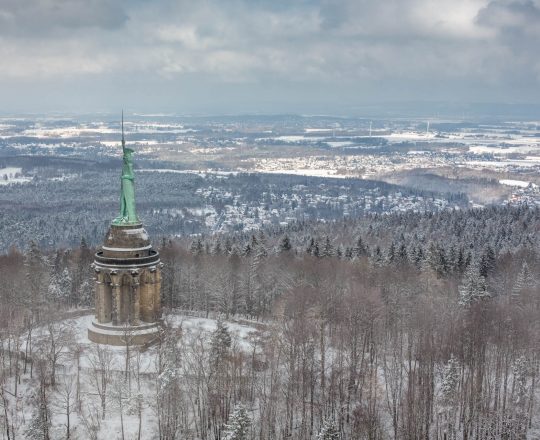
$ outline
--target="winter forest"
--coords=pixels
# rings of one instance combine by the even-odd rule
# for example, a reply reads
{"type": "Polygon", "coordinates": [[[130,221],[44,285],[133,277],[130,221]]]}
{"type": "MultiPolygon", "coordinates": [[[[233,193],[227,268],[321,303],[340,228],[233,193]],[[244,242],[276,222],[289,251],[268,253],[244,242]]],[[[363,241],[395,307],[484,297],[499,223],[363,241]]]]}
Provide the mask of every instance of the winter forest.
{"type": "Polygon", "coordinates": [[[437,213],[374,215],[327,223],[305,222],[286,228],[271,228],[254,234],[233,233],[174,240],[165,238],[156,244],[163,262],[162,302],[164,326],[158,342],[151,347],[134,347],[126,330],[123,348],[89,344],[83,331],[93,306],[93,251],[82,237],[80,246],[73,249],[41,249],[33,242],[23,250],[14,248],[0,258],[0,439],[223,439],[514,439],[537,438],[540,433],[539,371],[540,363],[540,209],[523,206],[447,211],[437,213]]]}
{"type": "Polygon", "coordinates": [[[0,0],[0,440],[540,440],[540,0],[137,0],[0,0]]]}

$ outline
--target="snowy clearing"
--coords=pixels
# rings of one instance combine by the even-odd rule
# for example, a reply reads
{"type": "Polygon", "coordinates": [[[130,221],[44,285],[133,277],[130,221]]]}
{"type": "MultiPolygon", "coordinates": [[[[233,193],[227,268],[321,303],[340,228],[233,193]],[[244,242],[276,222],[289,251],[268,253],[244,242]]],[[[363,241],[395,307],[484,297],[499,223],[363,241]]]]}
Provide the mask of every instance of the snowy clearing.
{"type": "MultiPolygon", "coordinates": [[[[499,183],[503,185],[519,187],[525,188],[532,184],[530,182],[518,180],[506,179],[501,179],[503,180],[499,180],[499,183]]],[[[537,185],[533,184],[531,185],[534,187],[537,185]]]]}
{"type": "Polygon", "coordinates": [[[537,145],[523,146],[501,147],[488,146],[480,145],[472,145],[469,147],[469,151],[474,154],[497,154],[501,155],[520,154],[535,152],[538,152],[540,149],[540,145],[536,144],[537,145]]]}
{"type": "Polygon", "coordinates": [[[0,185],[7,185],[17,183],[23,183],[31,181],[31,177],[25,177],[20,175],[22,172],[22,168],[14,167],[8,167],[0,169],[0,185]]]}

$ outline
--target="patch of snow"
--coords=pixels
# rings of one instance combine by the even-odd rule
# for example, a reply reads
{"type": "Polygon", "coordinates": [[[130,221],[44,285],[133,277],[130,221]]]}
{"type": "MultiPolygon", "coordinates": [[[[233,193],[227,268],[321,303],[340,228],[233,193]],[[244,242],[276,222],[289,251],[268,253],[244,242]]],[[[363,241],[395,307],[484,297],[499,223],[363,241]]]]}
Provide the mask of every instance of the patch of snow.
{"type": "Polygon", "coordinates": [[[540,157],[534,157],[530,156],[523,160],[505,160],[483,161],[467,161],[463,163],[466,165],[481,166],[485,168],[504,168],[509,166],[526,167],[534,167],[540,165],[540,157]]]}
{"type": "Polygon", "coordinates": [[[523,146],[500,147],[481,145],[470,145],[469,148],[469,152],[476,154],[490,154],[507,155],[519,153],[520,154],[535,152],[540,151],[540,146],[536,145],[523,146]]]}
{"type": "Polygon", "coordinates": [[[215,214],[216,212],[212,205],[209,206],[196,208],[187,208],[187,211],[191,214],[197,216],[205,216],[209,214],[215,214]]]}
{"type": "Polygon", "coordinates": [[[531,185],[534,187],[538,186],[537,185],[530,182],[518,180],[506,179],[501,179],[503,180],[499,180],[499,183],[503,185],[519,187],[525,188],[531,185]]]}
{"type": "Polygon", "coordinates": [[[22,168],[16,167],[8,167],[0,169],[0,185],[7,185],[17,183],[24,183],[28,182],[32,180],[32,178],[27,176],[21,176],[22,168]]]}
{"type": "Polygon", "coordinates": [[[305,128],[305,130],[303,130],[307,133],[320,132],[332,132],[333,130],[333,128],[305,128]]]}
{"type": "Polygon", "coordinates": [[[200,148],[192,149],[189,151],[193,154],[216,154],[223,153],[236,150],[236,148],[234,147],[223,147],[219,148],[200,148]]]}
{"type": "Polygon", "coordinates": [[[275,140],[282,141],[288,143],[292,143],[311,142],[323,140],[325,139],[324,137],[312,136],[307,137],[302,135],[284,135],[275,137],[271,138],[268,138],[268,140],[275,140]]]}
{"type": "Polygon", "coordinates": [[[203,176],[207,174],[227,176],[231,175],[236,176],[238,173],[238,171],[209,170],[187,170],[165,169],[140,169],[136,172],[149,172],[166,173],[189,174],[194,174],[203,176]]]}
{"type": "Polygon", "coordinates": [[[273,174],[296,175],[304,176],[321,177],[342,178],[340,179],[349,178],[357,178],[360,176],[349,174],[337,174],[337,170],[327,169],[255,169],[251,172],[273,174]]]}
{"type": "Polygon", "coordinates": [[[337,148],[351,145],[354,143],[350,141],[328,141],[327,144],[332,148],[337,148]]]}
{"type": "Polygon", "coordinates": [[[430,140],[435,138],[435,133],[409,132],[396,132],[389,135],[384,135],[380,137],[386,138],[393,141],[409,141],[426,140],[430,140]]]}

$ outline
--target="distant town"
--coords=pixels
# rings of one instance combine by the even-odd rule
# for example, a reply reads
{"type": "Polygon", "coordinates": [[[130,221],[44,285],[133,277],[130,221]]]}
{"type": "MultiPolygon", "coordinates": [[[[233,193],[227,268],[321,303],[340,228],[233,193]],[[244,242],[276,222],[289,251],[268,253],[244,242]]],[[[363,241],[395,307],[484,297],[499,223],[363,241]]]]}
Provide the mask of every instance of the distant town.
{"type": "MultiPolygon", "coordinates": [[[[271,226],[284,228],[298,221],[315,220],[323,222],[373,213],[426,212],[493,205],[540,205],[540,133],[535,122],[424,120],[382,120],[312,116],[195,117],[130,115],[125,119],[126,141],[136,152],[135,161],[138,199],[149,229],[155,236],[209,234],[237,231],[252,231],[271,226]]],[[[104,191],[105,185],[114,185],[120,153],[118,117],[96,116],[43,118],[5,117],[0,120],[0,179],[4,228],[0,246],[6,250],[12,237],[17,236],[21,247],[29,237],[40,237],[40,223],[54,216],[57,233],[51,231],[39,241],[43,246],[74,245],[83,235],[93,243],[99,242],[106,220],[116,208],[114,199],[104,191]],[[91,204],[105,203],[110,212],[97,212],[73,195],[83,195],[91,204]],[[55,208],[71,206],[67,213],[55,208]]]]}

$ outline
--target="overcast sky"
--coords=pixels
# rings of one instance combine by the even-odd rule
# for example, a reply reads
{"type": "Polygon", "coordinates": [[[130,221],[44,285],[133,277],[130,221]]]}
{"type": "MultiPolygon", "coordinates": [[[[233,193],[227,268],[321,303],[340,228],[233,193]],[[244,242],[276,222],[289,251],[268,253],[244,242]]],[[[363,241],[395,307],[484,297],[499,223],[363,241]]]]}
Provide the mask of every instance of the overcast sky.
{"type": "Polygon", "coordinates": [[[418,101],[540,103],[540,0],[338,0],[334,1],[248,0],[0,0],[0,112],[65,111],[83,112],[114,111],[122,106],[140,112],[208,113],[212,114],[252,112],[351,113],[368,104],[418,101]]]}

